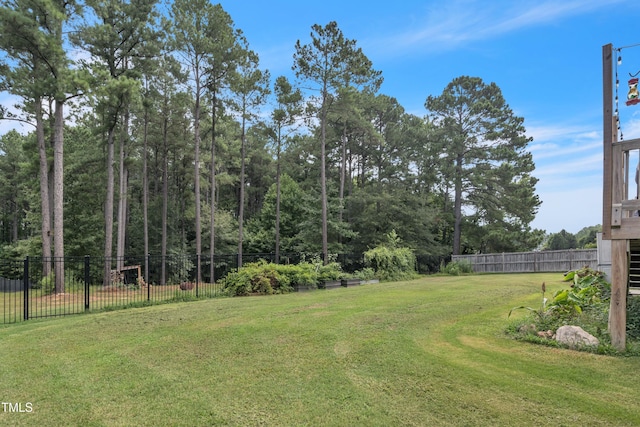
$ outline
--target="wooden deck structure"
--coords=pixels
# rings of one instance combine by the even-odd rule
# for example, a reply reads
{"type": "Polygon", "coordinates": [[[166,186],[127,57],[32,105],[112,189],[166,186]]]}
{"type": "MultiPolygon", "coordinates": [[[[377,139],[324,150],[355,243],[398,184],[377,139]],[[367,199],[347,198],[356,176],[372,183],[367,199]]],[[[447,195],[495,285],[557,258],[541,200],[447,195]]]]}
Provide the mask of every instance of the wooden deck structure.
{"type": "Polygon", "coordinates": [[[614,88],[616,84],[613,73],[614,48],[610,43],[602,47],[603,77],[603,235],[603,239],[611,240],[611,277],[612,287],[609,320],[609,329],[613,346],[619,350],[624,350],[626,346],[626,312],[629,283],[629,268],[632,248],[638,247],[637,242],[640,238],[640,202],[636,171],[630,164],[630,153],[637,149],[640,153],[640,138],[618,141],[617,117],[614,111],[614,88]],[[632,186],[634,191],[629,191],[632,186]]]}

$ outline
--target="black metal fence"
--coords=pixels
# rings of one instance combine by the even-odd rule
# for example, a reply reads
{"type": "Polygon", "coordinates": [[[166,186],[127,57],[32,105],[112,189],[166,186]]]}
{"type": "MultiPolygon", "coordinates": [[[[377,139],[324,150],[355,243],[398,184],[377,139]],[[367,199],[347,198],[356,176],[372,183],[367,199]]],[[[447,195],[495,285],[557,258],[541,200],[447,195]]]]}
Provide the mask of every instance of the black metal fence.
{"type": "Polygon", "coordinates": [[[27,257],[24,261],[0,260],[0,288],[2,303],[2,322],[6,324],[37,318],[62,316],[87,312],[93,310],[101,310],[168,301],[181,301],[202,297],[214,297],[221,294],[220,285],[215,283],[216,279],[224,277],[230,271],[237,268],[237,256],[214,256],[213,263],[209,257],[187,256],[105,258],[97,257],[75,257],[53,258],[27,257]]]}
{"type": "MultiPolygon", "coordinates": [[[[202,297],[216,297],[223,293],[218,281],[239,267],[238,255],[229,255],[215,255],[212,259],[209,255],[149,256],[116,258],[92,257],[75,257],[53,258],[29,257],[23,260],[0,259],[0,298],[2,323],[7,324],[35,318],[52,317],[83,313],[94,310],[105,310],[145,304],[187,300],[202,297]]],[[[345,272],[352,273],[364,267],[363,255],[341,254],[335,258],[345,272]]],[[[317,255],[291,254],[280,254],[279,262],[285,264],[296,264],[302,261],[317,258],[317,255]]],[[[436,271],[441,259],[419,259],[416,266],[420,273],[430,273],[436,271]]],[[[261,260],[275,263],[275,254],[244,254],[242,264],[261,260]]]]}

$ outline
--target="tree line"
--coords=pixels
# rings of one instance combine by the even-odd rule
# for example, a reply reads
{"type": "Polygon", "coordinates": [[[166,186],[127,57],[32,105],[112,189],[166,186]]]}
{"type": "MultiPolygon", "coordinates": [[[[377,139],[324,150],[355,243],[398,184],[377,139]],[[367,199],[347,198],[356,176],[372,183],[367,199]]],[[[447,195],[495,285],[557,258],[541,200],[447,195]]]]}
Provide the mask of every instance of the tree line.
{"type": "MultiPolygon", "coordinates": [[[[0,137],[1,256],[41,255],[58,257],[101,253],[122,260],[126,254],[218,253],[271,252],[321,253],[326,261],[331,253],[361,253],[381,242],[393,230],[417,255],[528,250],[539,245],[545,232],[529,227],[541,202],[535,193],[536,178],[523,122],[509,107],[496,84],[465,75],[453,79],[439,95],[425,97],[425,117],[408,114],[394,97],[380,93],[383,76],[353,39],[347,38],[335,22],[312,26],[308,39],[297,40],[291,66],[295,79],[272,77],[226,10],[205,0],[142,1],[5,0],[0,9],[0,90],[20,99],[17,106],[1,105],[0,118],[27,123],[29,133],[8,132],[0,137]]],[[[55,262],[56,291],[63,291],[64,264],[55,262]]]]}
{"type": "Polygon", "coordinates": [[[584,227],[575,234],[568,232],[563,229],[560,232],[548,234],[543,241],[542,246],[542,250],[555,250],[578,249],[590,249],[597,248],[597,233],[603,232],[601,225],[584,227]]]}

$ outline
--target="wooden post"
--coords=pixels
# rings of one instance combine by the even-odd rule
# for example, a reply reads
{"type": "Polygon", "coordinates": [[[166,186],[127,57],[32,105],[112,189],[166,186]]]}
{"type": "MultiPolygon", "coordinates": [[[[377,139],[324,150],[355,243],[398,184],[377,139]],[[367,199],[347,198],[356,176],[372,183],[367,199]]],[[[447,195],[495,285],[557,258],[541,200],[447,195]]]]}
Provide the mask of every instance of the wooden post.
{"type": "Polygon", "coordinates": [[[618,234],[624,231],[623,221],[622,202],[627,199],[628,187],[625,162],[628,158],[625,152],[623,156],[622,148],[614,145],[617,141],[617,128],[614,124],[613,103],[613,50],[611,43],[602,47],[603,79],[603,208],[602,239],[611,241],[611,296],[609,316],[609,331],[613,347],[620,351],[624,351],[626,347],[626,306],[628,275],[629,271],[627,251],[629,244],[629,233],[618,234]],[[616,232],[616,239],[612,240],[612,227],[616,232]]]}
{"type": "Polygon", "coordinates": [[[626,306],[627,290],[628,270],[627,247],[627,240],[611,240],[611,259],[612,263],[611,272],[611,277],[612,281],[609,320],[609,331],[611,338],[612,346],[620,351],[624,351],[626,347],[626,306]]]}
{"type": "Polygon", "coordinates": [[[602,48],[603,76],[603,211],[602,238],[605,240],[611,240],[612,194],[612,154],[613,132],[613,89],[612,60],[613,50],[611,44],[607,44],[602,48]]]}

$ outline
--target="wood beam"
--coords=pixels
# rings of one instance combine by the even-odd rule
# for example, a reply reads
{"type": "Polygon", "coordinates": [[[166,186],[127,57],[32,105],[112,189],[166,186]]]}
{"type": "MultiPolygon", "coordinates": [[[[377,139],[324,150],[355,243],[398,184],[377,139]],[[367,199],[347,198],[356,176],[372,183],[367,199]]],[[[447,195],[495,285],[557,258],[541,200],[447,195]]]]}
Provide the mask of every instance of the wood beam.
{"type": "Polygon", "coordinates": [[[612,228],[611,233],[611,240],[631,240],[638,239],[640,235],[640,217],[630,217],[628,218],[622,218],[621,222],[621,226],[618,228],[612,228]]]}
{"type": "Polygon", "coordinates": [[[638,138],[634,138],[636,139],[632,139],[614,142],[613,145],[616,147],[620,147],[622,151],[627,151],[640,149],[640,139],[638,138]]]}
{"type": "MultiPolygon", "coordinates": [[[[628,210],[640,210],[640,199],[631,199],[627,200],[623,200],[621,204],[623,210],[627,211],[628,210]]],[[[640,234],[638,236],[640,239],[640,234]]]]}
{"type": "Polygon", "coordinates": [[[612,154],[613,132],[613,67],[612,59],[613,49],[611,44],[603,45],[602,52],[603,76],[603,207],[602,238],[606,240],[611,239],[611,234],[612,180],[612,154]]]}
{"type": "Polygon", "coordinates": [[[628,272],[628,260],[627,256],[628,240],[612,240],[611,245],[611,257],[612,263],[611,274],[612,280],[611,295],[609,317],[609,330],[612,346],[620,351],[624,351],[626,347],[626,307],[628,272]]]}

